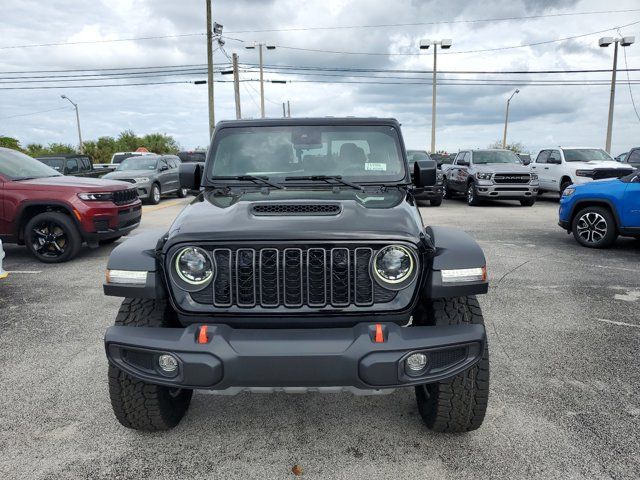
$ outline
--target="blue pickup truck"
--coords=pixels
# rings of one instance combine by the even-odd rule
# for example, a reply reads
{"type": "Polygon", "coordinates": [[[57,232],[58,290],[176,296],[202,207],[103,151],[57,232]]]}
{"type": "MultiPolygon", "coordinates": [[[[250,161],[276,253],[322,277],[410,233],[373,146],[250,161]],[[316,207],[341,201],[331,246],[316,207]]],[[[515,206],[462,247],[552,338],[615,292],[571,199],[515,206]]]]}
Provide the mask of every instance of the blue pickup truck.
{"type": "Polygon", "coordinates": [[[622,178],[603,181],[597,181],[579,185],[572,185],[565,190],[560,201],[559,218],[559,225],[569,233],[573,233],[577,242],[586,247],[595,248],[605,248],[611,246],[618,236],[632,236],[640,239],[640,169],[622,178]]]}

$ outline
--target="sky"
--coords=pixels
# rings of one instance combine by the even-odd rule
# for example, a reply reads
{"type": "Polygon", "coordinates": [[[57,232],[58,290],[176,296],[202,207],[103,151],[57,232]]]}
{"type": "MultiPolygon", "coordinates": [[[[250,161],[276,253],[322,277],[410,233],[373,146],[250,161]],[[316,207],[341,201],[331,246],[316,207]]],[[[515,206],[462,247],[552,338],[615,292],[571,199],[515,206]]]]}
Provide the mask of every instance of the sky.
{"type": "MultiPolygon", "coordinates": [[[[589,0],[425,1],[325,0],[213,0],[213,20],[223,25],[223,47],[214,52],[214,62],[225,69],[230,55],[237,52],[240,63],[257,64],[258,52],[244,47],[257,41],[275,44],[276,50],[265,50],[264,65],[325,68],[321,71],[265,72],[266,80],[287,80],[286,84],[265,83],[265,104],[267,117],[282,117],[282,101],[290,101],[292,117],[359,116],[394,117],[401,122],[407,148],[430,148],[433,50],[419,50],[420,39],[453,39],[451,50],[438,50],[437,60],[439,72],[472,71],[506,72],[515,71],[612,69],[613,48],[599,48],[597,39],[603,36],[637,36],[639,43],[625,48],[627,67],[640,69],[640,4],[636,1],[620,0],[611,4],[589,0]],[[426,73],[335,72],[328,69],[422,70],[426,73]]],[[[74,81],[51,82],[51,70],[79,70],[54,75],[90,75],[104,69],[198,65],[206,64],[205,0],[156,0],[52,1],[0,0],[3,19],[0,40],[0,134],[18,138],[22,144],[58,142],[77,145],[75,114],[63,94],[78,103],[84,140],[131,130],[140,135],[155,132],[173,135],[184,150],[208,145],[207,86],[189,83],[207,78],[201,67],[180,76],[99,79],[73,76],[74,81]],[[130,85],[154,82],[181,82],[161,85],[130,85]],[[118,84],[114,87],[87,88],[87,85],[118,84]],[[130,40],[135,37],[170,37],[130,40]]],[[[436,149],[453,152],[466,148],[483,148],[502,138],[506,101],[516,88],[520,92],[511,100],[508,142],[521,142],[529,152],[556,145],[604,147],[610,90],[610,72],[566,74],[472,74],[438,73],[436,149]],[[602,83],[588,85],[552,84],[572,80],[602,83]]],[[[631,93],[640,110],[640,71],[628,73],[638,84],[627,85],[627,72],[619,72],[616,92],[612,150],[614,156],[640,144],[640,118],[633,107],[631,93]]],[[[231,76],[215,73],[215,97],[215,120],[236,118],[231,76]]],[[[260,117],[258,73],[243,70],[240,94],[243,118],[260,117]]],[[[621,48],[617,68],[625,69],[625,57],[621,48]]]]}

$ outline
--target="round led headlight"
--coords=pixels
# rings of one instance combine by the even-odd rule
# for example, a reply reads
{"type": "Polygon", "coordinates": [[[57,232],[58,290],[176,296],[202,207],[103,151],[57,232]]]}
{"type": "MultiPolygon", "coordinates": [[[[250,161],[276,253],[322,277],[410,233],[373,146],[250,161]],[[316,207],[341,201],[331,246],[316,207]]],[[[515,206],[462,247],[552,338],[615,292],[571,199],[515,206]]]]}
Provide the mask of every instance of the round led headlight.
{"type": "Polygon", "coordinates": [[[202,287],[212,279],[214,270],[210,257],[204,249],[197,247],[186,247],[177,252],[174,258],[174,268],[178,278],[189,287],[202,287]]]}
{"type": "Polygon", "coordinates": [[[414,279],[416,261],[412,252],[407,248],[401,245],[392,245],[383,248],[377,252],[373,260],[372,267],[375,278],[384,288],[395,289],[403,288],[414,279]]]}

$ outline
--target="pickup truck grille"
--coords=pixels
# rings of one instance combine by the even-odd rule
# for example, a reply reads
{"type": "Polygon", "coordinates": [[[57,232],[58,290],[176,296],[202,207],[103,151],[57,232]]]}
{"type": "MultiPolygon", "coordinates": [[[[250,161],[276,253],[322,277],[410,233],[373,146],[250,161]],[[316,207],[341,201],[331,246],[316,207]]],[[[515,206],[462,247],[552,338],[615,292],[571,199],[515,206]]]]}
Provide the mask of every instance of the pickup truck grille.
{"type": "Polygon", "coordinates": [[[129,189],[125,190],[119,190],[113,192],[113,202],[117,205],[122,205],[130,203],[136,200],[138,197],[136,189],[129,189]]]}
{"type": "Polygon", "coordinates": [[[202,291],[190,294],[197,303],[211,304],[217,307],[288,307],[293,308],[305,306],[314,308],[331,307],[366,306],[389,302],[395,298],[396,292],[381,288],[371,277],[369,266],[374,250],[368,247],[336,247],[330,248],[310,246],[306,248],[268,247],[259,249],[247,248],[216,248],[209,251],[216,264],[216,276],[211,285],[202,291]]]}
{"type": "Polygon", "coordinates": [[[493,177],[494,182],[497,184],[528,184],[530,181],[530,174],[508,174],[496,173],[493,177]]]}

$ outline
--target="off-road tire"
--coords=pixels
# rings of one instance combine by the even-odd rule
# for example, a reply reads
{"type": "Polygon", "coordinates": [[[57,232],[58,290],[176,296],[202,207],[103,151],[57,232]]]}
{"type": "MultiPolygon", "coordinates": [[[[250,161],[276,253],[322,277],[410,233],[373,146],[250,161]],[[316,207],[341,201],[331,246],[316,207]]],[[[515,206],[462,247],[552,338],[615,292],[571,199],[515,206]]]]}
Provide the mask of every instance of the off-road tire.
{"type": "MultiPolygon", "coordinates": [[[[175,389],[168,387],[151,384],[135,378],[109,364],[108,375],[109,393],[113,410],[116,417],[123,426],[133,429],[153,432],[167,430],[176,426],[183,417],[188,409],[192,396],[192,390],[184,389],[175,389]]],[[[116,318],[115,325],[158,327],[170,327],[177,326],[174,314],[166,302],[152,299],[143,299],[127,298],[123,302],[116,318]]]]}
{"type": "Polygon", "coordinates": [[[437,207],[441,205],[443,201],[442,197],[438,197],[440,198],[432,199],[430,201],[430,205],[433,207],[437,207]]]}
{"type": "MultiPolygon", "coordinates": [[[[426,426],[433,431],[451,433],[472,431],[480,427],[484,419],[488,403],[489,389],[489,353],[487,343],[479,363],[450,379],[441,382],[415,387],[418,410],[426,426]]],[[[474,324],[484,324],[481,308],[475,296],[429,300],[425,301],[423,320],[418,324],[441,325],[474,324]]]]}
{"type": "Polygon", "coordinates": [[[161,192],[160,185],[154,182],[151,186],[147,200],[147,203],[151,205],[156,205],[160,203],[161,197],[161,192]],[[157,190],[158,194],[156,196],[156,192],[157,190]]]}
{"type": "Polygon", "coordinates": [[[51,211],[41,213],[30,219],[25,226],[24,231],[24,237],[25,243],[29,251],[40,261],[44,263],[62,263],[70,260],[77,256],[82,246],[82,239],[78,228],[70,216],[60,212],[51,211]],[[55,242],[61,242],[64,237],[63,253],[56,256],[49,256],[37,251],[33,244],[36,238],[36,235],[33,230],[43,224],[54,225],[56,232],[62,232],[63,237],[55,242]]]}
{"type": "Polygon", "coordinates": [[[534,198],[527,198],[525,199],[521,199],[520,202],[521,206],[531,207],[532,206],[536,203],[536,199],[534,198]]]}

